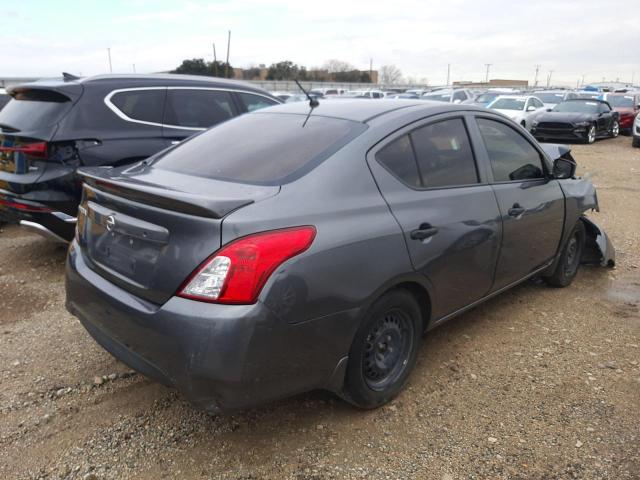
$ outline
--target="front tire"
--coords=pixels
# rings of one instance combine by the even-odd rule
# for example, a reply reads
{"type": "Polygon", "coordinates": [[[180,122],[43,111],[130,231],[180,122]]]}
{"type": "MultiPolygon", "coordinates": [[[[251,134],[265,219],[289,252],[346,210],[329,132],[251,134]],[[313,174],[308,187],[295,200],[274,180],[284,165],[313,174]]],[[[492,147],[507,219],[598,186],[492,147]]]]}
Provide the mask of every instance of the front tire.
{"type": "Polygon", "coordinates": [[[586,234],[584,224],[579,219],[571,233],[565,244],[559,260],[553,273],[549,276],[543,277],[543,280],[550,286],[561,288],[570,285],[573,281],[579,268],[585,241],[586,234]]]}
{"type": "Polygon", "coordinates": [[[420,308],[414,296],[403,288],[388,292],[378,299],[369,309],[357,331],[350,350],[344,387],[344,396],[346,400],[360,408],[367,409],[375,408],[389,402],[400,392],[414,366],[422,339],[422,321],[420,308]]]}
{"type": "Polygon", "coordinates": [[[619,122],[618,121],[614,121],[611,128],[610,133],[611,138],[615,138],[619,136],[620,130],[619,122]]]}

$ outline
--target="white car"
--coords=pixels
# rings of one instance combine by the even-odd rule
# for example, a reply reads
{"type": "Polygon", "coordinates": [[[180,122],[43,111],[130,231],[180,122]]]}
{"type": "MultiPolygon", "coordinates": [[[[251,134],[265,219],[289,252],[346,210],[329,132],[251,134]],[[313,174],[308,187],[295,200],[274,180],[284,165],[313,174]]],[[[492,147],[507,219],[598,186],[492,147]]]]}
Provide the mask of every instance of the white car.
{"type": "Polygon", "coordinates": [[[507,116],[527,130],[530,130],[532,120],[539,113],[546,111],[545,105],[540,99],[535,96],[513,95],[504,95],[499,97],[486,106],[487,108],[495,110],[507,116]]]}
{"type": "Polygon", "coordinates": [[[350,90],[344,94],[345,98],[365,98],[380,99],[385,97],[385,93],[379,90],[375,90],[371,89],[372,90],[350,90]]]}
{"type": "Polygon", "coordinates": [[[456,89],[444,88],[442,89],[438,89],[425,94],[421,98],[424,100],[438,101],[442,102],[453,103],[459,104],[474,98],[473,94],[468,89],[456,89]]]}

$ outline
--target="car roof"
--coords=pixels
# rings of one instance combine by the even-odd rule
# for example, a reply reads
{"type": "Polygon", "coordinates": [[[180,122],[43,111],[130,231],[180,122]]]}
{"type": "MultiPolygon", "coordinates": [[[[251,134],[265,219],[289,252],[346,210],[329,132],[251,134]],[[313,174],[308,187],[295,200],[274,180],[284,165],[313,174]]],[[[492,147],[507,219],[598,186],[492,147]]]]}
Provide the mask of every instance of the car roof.
{"type": "Polygon", "coordinates": [[[608,104],[609,103],[605,101],[600,99],[594,98],[574,98],[570,99],[566,99],[565,102],[599,102],[604,104],[608,104]]]}
{"type": "MultiPolygon", "coordinates": [[[[403,109],[414,107],[422,107],[426,113],[430,110],[437,111],[448,110],[470,110],[469,105],[444,104],[440,102],[406,99],[391,99],[383,101],[369,100],[353,100],[346,99],[340,100],[319,101],[319,106],[313,109],[313,115],[337,118],[365,123],[375,118],[403,109]]],[[[296,103],[288,103],[259,110],[253,113],[287,113],[305,115],[309,114],[309,106],[307,102],[298,102],[296,103]]]]}
{"type": "Polygon", "coordinates": [[[111,84],[120,88],[125,88],[128,86],[160,86],[168,85],[175,86],[187,86],[192,85],[218,87],[234,89],[241,89],[257,91],[265,93],[263,89],[258,88],[246,82],[215,77],[192,75],[172,74],[166,73],[164,74],[107,74],[81,78],[74,80],[66,81],[62,78],[54,79],[46,79],[21,85],[22,86],[28,86],[49,87],[53,88],[74,85],[88,85],[97,84],[107,86],[111,84]]]}

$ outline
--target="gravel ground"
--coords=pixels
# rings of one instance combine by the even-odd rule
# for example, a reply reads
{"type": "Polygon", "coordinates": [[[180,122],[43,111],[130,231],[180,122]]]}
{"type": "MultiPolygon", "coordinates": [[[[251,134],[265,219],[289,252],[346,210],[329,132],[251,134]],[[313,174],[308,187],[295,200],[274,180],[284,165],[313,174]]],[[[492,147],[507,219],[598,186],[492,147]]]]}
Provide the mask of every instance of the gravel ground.
{"type": "Polygon", "coordinates": [[[66,249],[13,227],[6,227],[0,236],[0,478],[78,478],[82,479],[167,478],[290,479],[411,478],[443,480],[501,478],[526,479],[640,479],[640,149],[632,150],[628,136],[573,148],[580,174],[590,172],[598,190],[602,212],[590,215],[606,228],[616,247],[618,264],[616,269],[582,268],[573,286],[554,290],[532,280],[465,314],[428,334],[408,387],[392,404],[376,411],[360,412],[327,393],[314,392],[230,416],[209,416],[192,408],[177,392],[135,374],[98,347],[64,306],[63,266],[66,249]]]}

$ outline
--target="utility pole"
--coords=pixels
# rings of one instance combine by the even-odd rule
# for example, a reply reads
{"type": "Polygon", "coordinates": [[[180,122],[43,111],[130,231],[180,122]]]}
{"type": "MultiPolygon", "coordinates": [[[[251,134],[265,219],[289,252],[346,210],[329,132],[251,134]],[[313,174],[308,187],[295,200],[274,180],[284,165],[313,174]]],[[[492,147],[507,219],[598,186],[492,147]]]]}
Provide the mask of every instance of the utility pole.
{"type": "Polygon", "coordinates": [[[216,43],[212,43],[213,51],[213,75],[216,76],[217,76],[217,60],[215,44],[216,43]]]}
{"type": "Polygon", "coordinates": [[[374,59],[370,58],[370,65],[369,74],[370,82],[373,83],[372,74],[372,70],[373,60],[374,59]]]}
{"type": "Polygon", "coordinates": [[[552,73],[555,71],[551,70],[550,70],[547,77],[547,88],[549,88],[551,84],[552,73]]]}
{"type": "Polygon", "coordinates": [[[136,71],[136,66],[134,62],[132,65],[133,69],[133,72],[135,75],[136,71]]]}
{"type": "Polygon", "coordinates": [[[107,48],[108,53],[108,57],[109,67],[110,73],[113,73],[112,66],[112,62],[111,57],[110,48],[107,48]]]}
{"type": "Polygon", "coordinates": [[[535,72],[534,87],[537,87],[538,85],[538,78],[539,70],[541,66],[542,65],[536,64],[535,67],[535,72]]]}
{"type": "Polygon", "coordinates": [[[492,64],[485,64],[486,68],[486,74],[485,83],[488,84],[489,82],[489,71],[492,64]]]}
{"type": "Polygon", "coordinates": [[[581,86],[584,87],[585,74],[583,74],[581,80],[581,86]]]}
{"type": "Polygon", "coordinates": [[[229,29],[228,33],[228,37],[227,52],[225,68],[225,78],[228,78],[229,57],[229,56],[231,32],[229,29]]]}
{"type": "Polygon", "coordinates": [[[446,85],[449,86],[450,84],[450,70],[451,64],[447,64],[447,78],[446,85]]]}

